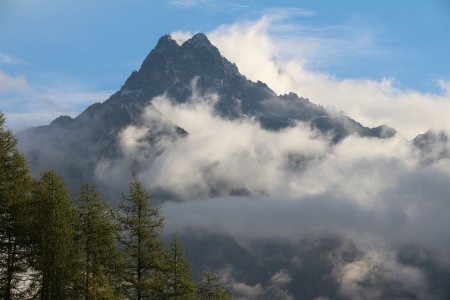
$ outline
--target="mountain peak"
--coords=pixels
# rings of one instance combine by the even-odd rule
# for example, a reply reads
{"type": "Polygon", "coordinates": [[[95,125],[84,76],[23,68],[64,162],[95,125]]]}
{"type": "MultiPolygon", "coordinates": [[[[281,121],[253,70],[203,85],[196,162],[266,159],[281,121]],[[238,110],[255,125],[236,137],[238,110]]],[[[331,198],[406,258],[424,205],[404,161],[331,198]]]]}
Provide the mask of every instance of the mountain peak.
{"type": "Polygon", "coordinates": [[[211,51],[217,52],[218,55],[220,53],[219,52],[217,48],[213,45],[212,44],[204,33],[197,33],[185,42],[183,43],[182,47],[186,49],[188,48],[197,49],[204,48],[202,49],[207,49],[211,51]]]}
{"type": "Polygon", "coordinates": [[[259,120],[264,128],[276,130],[291,126],[298,121],[310,122],[311,126],[323,132],[333,132],[336,142],[352,133],[368,136],[375,136],[383,138],[393,136],[396,131],[387,127],[367,128],[342,114],[337,116],[328,112],[324,108],[314,104],[294,93],[278,96],[265,84],[252,82],[240,73],[236,66],[221,55],[217,47],[212,44],[204,33],[197,33],[187,40],[180,46],[170,35],[165,35],[160,38],[156,46],[145,59],[140,69],[132,73],[120,90],[109,99],[108,103],[138,103],[142,105],[149,102],[156,96],[164,94],[176,103],[183,103],[189,100],[193,94],[192,85],[195,81],[195,88],[202,93],[214,93],[218,99],[214,106],[218,115],[232,119],[238,118],[249,117],[259,120]]]}
{"type": "Polygon", "coordinates": [[[197,87],[203,90],[219,89],[219,94],[227,94],[226,98],[230,99],[237,91],[231,92],[232,88],[242,90],[240,94],[244,94],[245,79],[239,73],[235,65],[222,57],[218,49],[212,44],[204,33],[197,33],[187,40],[180,46],[170,35],[165,35],[160,38],[156,46],[145,59],[139,70],[133,72],[122,87],[119,93],[114,94],[110,101],[132,101],[145,102],[160,94],[166,94],[180,102],[184,102],[190,97],[192,80],[196,78],[197,87]]]}
{"type": "Polygon", "coordinates": [[[175,40],[173,40],[171,36],[169,34],[165,34],[167,35],[164,35],[160,38],[159,39],[155,48],[156,51],[158,52],[162,52],[166,51],[171,48],[175,48],[179,47],[175,40]]]}
{"type": "Polygon", "coordinates": [[[194,44],[211,44],[211,43],[207,37],[204,33],[198,33],[194,35],[189,39],[186,42],[194,44]]]}
{"type": "Polygon", "coordinates": [[[51,122],[51,125],[54,125],[59,126],[57,125],[65,126],[71,123],[74,119],[71,117],[67,115],[62,115],[60,116],[51,122]]]}

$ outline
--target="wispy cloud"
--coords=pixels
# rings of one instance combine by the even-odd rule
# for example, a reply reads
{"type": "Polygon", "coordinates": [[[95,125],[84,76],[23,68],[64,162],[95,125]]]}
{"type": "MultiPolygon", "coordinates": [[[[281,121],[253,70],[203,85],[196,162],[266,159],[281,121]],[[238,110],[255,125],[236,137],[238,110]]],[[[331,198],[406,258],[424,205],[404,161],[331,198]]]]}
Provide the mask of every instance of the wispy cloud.
{"type": "Polygon", "coordinates": [[[198,6],[202,5],[206,5],[210,4],[211,0],[173,0],[168,2],[174,6],[185,8],[189,8],[198,6]]]}
{"type": "Polygon", "coordinates": [[[23,76],[13,76],[9,75],[1,70],[0,71],[0,92],[12,91],[16,91],[21,90],[19,91],[28,90],[29,86],[25,77],[23,76]]]}
{"type": "Polygon", "coordinates": [[[401,263],[396,252],[378,248],[379,249],[364,249],[364,254],[357,260],[349,261],[339,255],[339,250],[334,256],[332,260],[333,264],[333,274],[339,285],[341,295],[350,300],[363,299],[373,300],[378,299],[383,299],[383,293],[389,293],[390,285],[394,285],[397,290],[405,290],[419,299],[433,299],[433,295],[429,294],[427,279],[424,270],[417,266],[409,265],[401,263]],[[380,288],[381,285],[384,289],[380,288]]]}
{"type": "Polygon", "coordinates": [[[268,16],[272,16],[276,18],[283,19],[289,18],[292,17],[308,17],[316,15],[316,12],[309,10],[297,7],[274,7],[264,10],[263,14],[268,16]]]}
{"type": "Polygon", "coordinates": [[[68,115],[75,116],[89,105],[99,101],[104,101],[112,93],[108,91],[93,91],[83,86],[72,84],[56,84],[52,86],[33,86],[29,84],[24,76],[15,77],[0,71],[0,111],[6,114],[8,126],[15,131],[19,131],[32,126],[45,125],[60,115],[68,115]]]}
{"type": "Polygon", "coordinates": [[[23,64],[24,62],[24,61],[12,55],[4,53],[5,52],[0,51],[0,64],[8,65],[23,64]]]}
{"type": "Polygon", "coordinates": [[[248,6],[247,5],[236,2],[232,2],[213,0],[172,0],[168,2],[173,6],[181,8],[189,8],[204,7],[217,10],[234,9],[232,10],[247,8],[248,6]]]}

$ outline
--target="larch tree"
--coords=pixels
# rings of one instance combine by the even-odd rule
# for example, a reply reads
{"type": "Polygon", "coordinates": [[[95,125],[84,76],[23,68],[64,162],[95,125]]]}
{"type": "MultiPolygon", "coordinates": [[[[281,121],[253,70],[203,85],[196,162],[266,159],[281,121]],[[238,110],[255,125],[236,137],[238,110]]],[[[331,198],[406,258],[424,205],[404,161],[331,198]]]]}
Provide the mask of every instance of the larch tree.
{"type": "Polygon", "coordinates": [[[166,257],[165,270],[163,274],[163,280],[165,288],[165,299],[195,299],[195,287],[192,281],[191,267],[185,255],[183,248],[176,235],[174,235],[166,252],[166,257]]]}
{"type": "Polygon", "coordinates": [[[119,240],[122,246],[124,260],[123,267],[123,279],[125,283],[125,290],[128,298],[140,300],[143,299],[160,299],[163,292],[163,286],[161,272],[163,268],[163,247],[160,238],[160,233],[163,227],[163,218],[160,214],[160,208],[150,206],[150,198],[149,193],[145,191],[141,182],[134,176],[133,182],[129,184],[129,195],[122,195],[122,200],[119,207],[118,216],[119,223],[121,224],[121,233],[119,236],[119,240]]]}
{"type": "Polygon", "coordinates": [[[122,299],[120,288],[120,258],[117,246],[117,227],[114,223],[113,215],[109,206],[105,200],[103,200],[94,188],[87,183],[80,188],[79,199],[77,207],[79,230],[79,241],[82,248],[82,263],[83,267],[82,278],[83,286],[81,294],[84,299],[122,299]]]}
{"type": "Polygon", "coordinates": [[[197,286],[197,299],[202,300],[225,300],[232,299],[230,292],[226,289],[218,277],[208,272],[204,272],[197,286]]]}
{"type": "Polygon", "coordinates": [[[27,261],[29,240],[27,230],[27,207],[29,199],[31,184],[31,178],[29,174],[29,170],[24,157],[17,149],[17,142],[12,133],[5,125],[5,116],[0,112],[0,290],[0,298],[7,300],[24,298],[24,293],[23,284],[26,280],[27,272],[27,261]]]}
{"type": "Polygon", "coordinates": [[[81,274],[80,253],[79,243],[76,242],[76,212],[71,198],[68,191],[61,180],[54,171],[47,171],[34,183],[32,198],[32,222],[35,230],[33,236],[34,248],[32,266],[35,271],[36,291],[36,297],[42,300],[73,299],[77,298],[80,291],[81,274]]]}

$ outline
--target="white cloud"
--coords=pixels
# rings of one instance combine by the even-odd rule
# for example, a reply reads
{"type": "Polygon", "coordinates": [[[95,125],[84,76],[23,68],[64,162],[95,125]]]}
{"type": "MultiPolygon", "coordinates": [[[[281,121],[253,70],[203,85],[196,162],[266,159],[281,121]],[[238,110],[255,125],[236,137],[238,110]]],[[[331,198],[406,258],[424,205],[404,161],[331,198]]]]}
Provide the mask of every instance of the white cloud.
{"type": "Polygon", "coordinates": [[[295,298],[289,293],[290,292],[286,289],[286,285],[290,283],[293,280],[287,270],[282,269],[275,273],[270,280],[271,284],[270,289],[272,293],[275,297],[276,299],[291,300],[295,298]]]}
{"type": "Polygon", "coordinates": [[[176,7],[183,8],[191,8],[204,7],[217,10],[222,10],[231,9],[233,10],[246,8],[248,6],[237,2],[231,2],[215,0],[172,0],[168,3],[176,7]]]}
{"type": "Polygon", "coordinates": [[[272,7],[274,8],[266,9],[264,12],[265,15],[268,15],[278,19],[283,19],[291,17],[307,17],[316,15],[317,14],[313,11],[297,7],[272,7]]]}
{"type": "Polygon", "coordinates": [[[276,190],[282,191],[285,187],[283,182],[284,164],[288,163],[289,154],[301,153],[304,157],[312,159],[316,156],[321,154],[327,146],[327,140],[319,138],[305,126],[301,125],[287,129],[280,133],[262,130],[258,123],[249,120],[237,122],[232,122],[216,117],[212,112],[212,106],[208,105],[208,101],[202,101],[176,106],[171,105],[166,99],[158,98],[152,102],[167,118],[189,132],[189,136],[176,142],[174,146],[166,150],[153,166],[153,171],[148,171],[148,176],[155,176],[153,183],[158,186],[164,186],[179,195],[190,198],[204,198],[217,188],[226,190],[228,185],[230,189],[249,191],[262,194],[276,190]],[[180,178],[184,184],[180,184],[180,178]],[[261,172],[262,167],[265,171],[261,172]]]}
{"type": "Polygon", "coordinates": [[[187,31],[176,31],[171,33],[171,38],[175,40],[180,47],[183,43],[194,35],[194,33],[187,31]]]}
{"type": "Polygon", "coordinates": [[[17,77],[9,75],[6,73],[0,70],[0,92],[21,91],[28,90],[29,86],[24,76],[17,76],[17,77]]]}
{"type": "Polygon", "coordinates": [[[264,287],[259,283],[252,285],[236,280],[233,275],[233,271],[231,267],[227,267],[219,270],[220,277],[222,282],[232,291],[233,296],[237,299],[242,299],[242,300],[246,299],[250,300],[255,299],[260,299],[262,295],[266,292],[264,287]]]}
{"type": "MultiPolygon", "coordinates": [[[[231,121],[219,118],[212,111],[215,95],[205,99],[197,95],[195,99],[184,104],[174,105],[165,97],[157,97],[151,102],[166,118],[189,132],[189,136],[178,140],[168,147],[155,162],[151,161],[151,168],[142,167],[145,175],[154,187],[163,187],[186,199],[207,198],[213,190],[219,187],[228,193],[233,190],[246,191],[253,194],[295,197],[310,196],[328,192],[335,189],[335,193],[364,207],[377,206],[377,200],[374,196],[395,185],[397,176],[417,166],[419,160],[409,142],[401,137],[384,140],[366,138],[350,137],[331,149],[328,138],[313,132],[303,124],[277,132],[263,130],[258,123],[251,120],[231,121]],[[388,173],[390,180],[385,180],[388,173]],[[371,171],[364,170],[363,166],[371,171]]],[[[119,137],[126,157],[132,158],[141,157],[135,153],[145,153],[141,144],[147,141],[140,136],[150,131],[148,125],[126,127],[119,137]]]]}
{"type": "Polygon", "coordinates": [[[443,158],[426,165],[412,144],[400,136],[384,140],[351,136],[334,146],[330,146],[328,138],[300,125],[277,132],[267,131],[251,120],[226,120],[214,115],[211,108],[216,96],[212,95],[204,99],[194,93],[195,98],[183,104],[174,105],[166,97],[159,97],[152,102],[165,118],[187,130],[189,135],[179,139],[166,138],[152,139],[152,146],[145,137],[151,128],[145,122],[125,128],[118,138],[124,156],[114,161],[103,161],[97,166],[99,178],[102,182],[115,185],[120,182],[124,172],[138,166],[137,173],[150,191],[168,191],[184,203],[164,203],[163,210],[172,230],[188,227],[216,228],[245,239],[272,237],[296,239],[309,232],[328,232],[349,237],[356,240],[379,239],[393,247],[407,243],[413,243],[432,250],[436,256],[450,262],[447,250],[450,245],[450,240],[445,229],[449,227],[447,212],[450,207],[446,197],[450,192],[448,184],[450,180],[450,159],[443,158]]]}
{"type": "Polygon", "coordinates": [[[176,6],[186,8],[194,7],[202,5],[206,5],[210,3],[212,1],[210,0],[173,0],[168,2],[171,3],[169,4],[176,6]]]}
{"type": "Polygon", "coordinates": [[[231,291],[234,298],[243,300],[262,299],[271,299],[290,300],[294,299],[285,286],[292,281],[291,277],[288,271],[284,269],[278,270],[270,279],[266,286],[260,283],[257,283],[252,285],[236,280],[233,275],[233,271],[231,267],[227,267],[217,271],[221,276],[221,280],[231,291]]]}
{"type": "Polygon", "coordinates": [[[19,61],[19,60],[12,56],[4,53],[0,51],[0,64],[9,64],[9,65],[13,64],[17,64],[19,61]]]}
{"type": "Polygon", "coordinates": [[[292,281],[292,280],[289,274],[286,270],[281,270],[276,273],[275,273],[271,279],[271,281],[272,283],[280,286],[284,286],[292,281]]]}
{"type": "Polygon", "coordinates": [[[172,143],[173,139],[176,135],[175,129],[171,123],[158,111],[152,106],[148,106],[143,113],[139,125],[132,125],[128,126],[121,131],[118,136],[120,149],[127,159],[135,161],[144,164],[149,161],[151,161],[154,155],[160,153],[172,143]],[[157,140],[150,144],[148,141],[151,135],[153,137],[161,136],[157,140]]]}
{"type": "Polygon", "coordinates": [[[427,292],[428,288],[425,275],[420,268],[411,266],[404,265],[398,262],[396,253],[392,251],[388,251],[379,249],[366,249],[363,255],[358,259],[350,261],[345,261],[338,255],[334,259],[334,275],[340,287],[340,293],[347,299],[366,299],[370,300],[374,299],[382,299],[387,295],[396,299],[403,299],[407,296],[403,293],[408,292],[408,298],[413,297],[416,299],[433,299],[427,292]]]}
{"type": "Polygon", "coordinates": [[[371,35],[363,31],[345,36],[338,33],[340,27],[318,28],[293,25],[284,19],[282,14],[274,16],[265,16],[254,22],[244,22],[221,26],[208,34],[213,43],[218,47],[222,54],[237,65],[240,71],[250,79],[263,81],[278,93],[296,92],[316,103],[343,111],[353,118],[367,126],[375,126],[386,124],[396,129],[409,139],[431,128],[441,128],[450,129],[450,95],[448,82],[440,81],[443,90],[442,94],[423,93],[412,90],[407,90],[397,87],[394,79],[387,78],[379,81],[364,79],[338,79],[331,75],[314,71],[310,67],[314,62],[323,60],[327,62],[337,56],[359,54],[374,51],[381,51],[372,41],[371,35]],[[324,31],[328,33],[321,36],[320,31],[324,31]]]}
{"type": "MultiPolygon", "coordinates": [[[[141,137],[149,132],[149,126],[145,124],[126,127],[118,137],[125,157],[129,162],[138,161],[142,170],[142,176],[152,183],[152,188],[163,188],[184,199],[207,198],[212,193],[248,192],[262,194],[276,191],[282,192],[297,174],[288,172],[287,176],[293,176],[290,180],[284,181],[285,164],[289,164],[290,155],[302,155],[297,159],[313,159],[325,152],[324,148],[328,148],[328,140],[311,131],[303,124],[285,130],[281,133],[272,132],[261,129],[259,124],[251,120],[235,122],[218,118],[212,111],[212,105],[216,99],[216,95],[195,96],[189,103],[173,106],[166,97],[156,97],[151,103],[168,119],[189,132],[187,137],[174,141],[170,146],[165,139],[151,146],[141,137]],[[154,148],[161,149],[161,144],[164,150],[156,160],[146,159],[154,148]]],[[[101,168],[102,172],[98,174],[106,183],[112,180],[109,176],[118,173],[101,168]]],[[[110,168],[123,168],[125,162],[113,162],[110,168]]]]}

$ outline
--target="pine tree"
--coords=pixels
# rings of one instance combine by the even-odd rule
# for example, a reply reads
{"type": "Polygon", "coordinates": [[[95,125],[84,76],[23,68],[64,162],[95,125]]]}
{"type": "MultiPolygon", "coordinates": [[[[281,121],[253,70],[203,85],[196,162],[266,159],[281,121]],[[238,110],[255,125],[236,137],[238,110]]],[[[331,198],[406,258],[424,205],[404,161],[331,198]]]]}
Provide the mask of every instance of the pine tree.
{"type": "Polygon", "coordinates": [[[166,257],[165,272],[164,270],[163,280],[165,287],[165,299],[194,299],[195,295],[195,287],[191,278],[191,268],[184,253],[182,245],[180,244],[176,235],[175,234],[167,250],[166,257]]]}
{"type": "Polygon", "coordinates": [[[118,218],[122,228],[119,240],[122,245],[123,249],[124,262],[123,267],[123,277],[126,293],[129,298],[139,300],[153,298],[159,298],[163,290],[161,271],[162,269],[163,247],[159,235],[163,227],[163,219],[160,214],[160,209],[151,207],[149,202],[150,198],[149,194],[145,191],[140,181],[134,175],[134,180],[129,186],[129,195],[122,195],[122,200],[119,207],[119,214],[118,218]]]}
{"type": "Polygon", "coordinates": [[[32,216],[33,227],[35,228],[34,237],[33,267],[36,273],[35,279],[37,282],[37,295],[41,300],[75,299],[80,290],[79,284],[81,281],[80,248],[76,242],[76,213],[70,196],[66,188],[54,171],[47,171],[34,183],[32,204],[33,212],[32,216]]]}
{"type": "Polygon", "coordinates": [[[220,281],[218,277],[208,272],[205,272],[199,282],[197,288],[197,296],[199,300],[225,300],[232,299],[231,295],[227,289],[223,285],[220,281]]]}
{"type": "Polygon", "coordinates": [[[86,184],[81,187],[77,209],[79,221],[79,226],[80,244],[82,245],[83,269],[83,286],[81,295],[86,299],[120,299],[119,278],[119,273],[120,258],[117,249],[117,228],[114,224],[112,213],[107,203],[103,200],[92,186],[86,184]]]}
{"type": "Polygon", "coordinates": [[[27,271],[28,237],[26,229],[26,223],[27,219],[26,215],[31,185],[31,179],[25,159],[16,148],[17,142],[12,133],[5,125],[5,116],[0,112],[0,290],[0,298],[8,300],[13,299],[21,299],[23,296],[23,284],[26,279],[27,271]]]}

